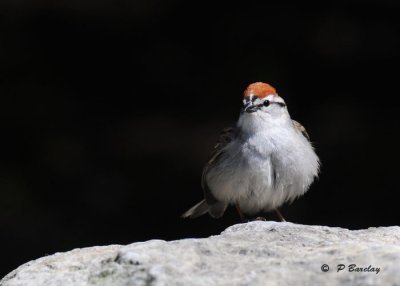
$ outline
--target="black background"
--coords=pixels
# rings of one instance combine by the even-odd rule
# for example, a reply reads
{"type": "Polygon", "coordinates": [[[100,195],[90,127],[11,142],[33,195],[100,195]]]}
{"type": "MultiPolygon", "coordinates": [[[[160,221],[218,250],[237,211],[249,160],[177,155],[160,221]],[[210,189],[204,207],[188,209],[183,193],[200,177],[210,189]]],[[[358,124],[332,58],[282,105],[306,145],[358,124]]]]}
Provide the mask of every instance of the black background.
{"type": "Polygon", "coordinates": [[[155,238],[171,240],[189,237],[204,237],[218,233],[228,226],[238,222],[237,214],[231,208],[220,221],[205,216],[195,220],[181,220],[179,215],[202,198],[200,183],[201,170],[222,128],[235,122],[239,114],[242,92],[249,83],[260,80],[271,83],[286,101],[292,116],[306,126],[322,163],[321,176],[304,197],[282,210],[288,220],[297,223],[336,226],[354,229],[399,224],[399,107],[396,100],[399,96],[400,10],[392,2],[378,1],[323,6],[309,5],[279,5],[261,1],[257,4],[197,5],[188,1],[9,1],[0,2],[0,214],[1,244],[0,277],[26,261],[59,251],[95,245],[124,244],[155,238]]]}

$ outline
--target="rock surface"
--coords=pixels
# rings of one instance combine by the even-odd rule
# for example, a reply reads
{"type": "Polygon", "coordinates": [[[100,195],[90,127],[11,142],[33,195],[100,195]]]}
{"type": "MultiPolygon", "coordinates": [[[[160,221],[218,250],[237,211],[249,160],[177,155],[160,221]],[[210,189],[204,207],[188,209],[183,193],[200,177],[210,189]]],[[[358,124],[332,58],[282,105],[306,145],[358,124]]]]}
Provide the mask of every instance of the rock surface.
{"type": "Polygon", "coordinates": [[[168,242],[160,240],[153,240],[124,246],[116,245],[78,249],[45,257],[26,263],[9,274],[0,281],[0,286],[84,286],[88,285],[115,286],[138,285],[298,285],[400,285],[400,227],[384,227],[353,231],[345,229],[320,226],[308,226],[289,223],[261,222],[234,225],[219,235],[203,239],[186,239],[168,242]],[[324,272],[328,267],[321,265],[328,265],[330,269],[324,272]],[[338,272],[338,267],[343,269],[338,272]]]}

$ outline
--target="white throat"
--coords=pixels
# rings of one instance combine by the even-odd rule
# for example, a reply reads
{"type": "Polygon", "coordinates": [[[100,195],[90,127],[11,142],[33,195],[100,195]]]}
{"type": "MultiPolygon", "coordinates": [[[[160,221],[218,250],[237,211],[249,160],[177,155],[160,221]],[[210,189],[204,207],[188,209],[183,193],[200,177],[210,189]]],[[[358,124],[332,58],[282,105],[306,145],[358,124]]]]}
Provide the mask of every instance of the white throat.
{"type": "Polygon", "coordinates": [[[266,132],[270,129],[275,128],[280,128],[290,126],[291,128],[292,122],[290,116],[286,108],[277,107],[280,109],[273,112],[265,112],[260,110],[256,112],[252,113],[248,113],[244,112],[241,114],[237,123],[237,127],[244,133],[250,133],[266,132]]]}

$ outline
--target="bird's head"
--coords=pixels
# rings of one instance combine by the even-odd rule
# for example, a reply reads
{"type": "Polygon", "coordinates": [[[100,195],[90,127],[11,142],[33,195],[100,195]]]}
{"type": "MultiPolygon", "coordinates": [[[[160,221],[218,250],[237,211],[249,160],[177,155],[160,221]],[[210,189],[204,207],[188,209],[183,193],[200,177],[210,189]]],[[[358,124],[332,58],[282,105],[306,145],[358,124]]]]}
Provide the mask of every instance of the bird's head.
{"type": "Polygon", "coordinates": [[[277,93],[274,87],[266,83],[260,82],[256,82],[249,85],[244,92],[243,105],[242,112],[247,113],[256,113],[260,112],[273,114],[274,113],[280,113],[281,109],[286,109],[286,105],[284,101],[277,93]]]}
{"type": "Polygon", "coordinates": [[[244,92],[243,105],[241,116],[239,118],[238,125],[242,130],[253,131],[263,131],[272,126],[291,126],[291,120],[284,100],[280,97],[272,86],[268,84],[260,82],[256,82],[249,85],[244,92]]]}

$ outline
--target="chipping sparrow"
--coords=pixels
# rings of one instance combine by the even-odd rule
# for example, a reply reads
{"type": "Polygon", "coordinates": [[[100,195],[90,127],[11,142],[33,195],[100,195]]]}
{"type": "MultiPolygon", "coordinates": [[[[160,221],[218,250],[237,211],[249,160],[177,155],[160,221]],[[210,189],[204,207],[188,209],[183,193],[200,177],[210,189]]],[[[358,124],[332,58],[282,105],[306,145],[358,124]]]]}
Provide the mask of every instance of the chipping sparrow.
{"type": "Polygon", "coordinates": [[[275,210],[280,218],[284,220],[277,208],[287,201],[292,201],[306,192],[319,171],[319,160],[310,143],[308,135],[304,127],[299,123],[291,119],[284,101],[269,84],[258,82],[249,85],[244,92],[243,107],[238,121],[235,127],[224,129],[210,159],[202,171],[202,187],[204,191],[204,199],[183,214],[182,217],[196,218],[208,212],[214,218],[221,217],[229,204],[235,205],[242,220],[244,219],[243,214],[253,215],[260,212],[275,210]]]}

